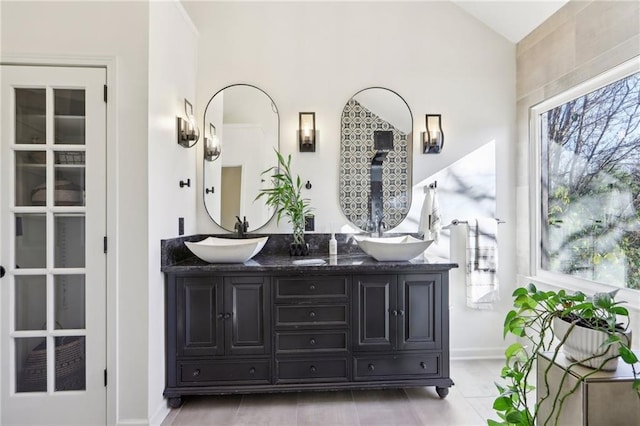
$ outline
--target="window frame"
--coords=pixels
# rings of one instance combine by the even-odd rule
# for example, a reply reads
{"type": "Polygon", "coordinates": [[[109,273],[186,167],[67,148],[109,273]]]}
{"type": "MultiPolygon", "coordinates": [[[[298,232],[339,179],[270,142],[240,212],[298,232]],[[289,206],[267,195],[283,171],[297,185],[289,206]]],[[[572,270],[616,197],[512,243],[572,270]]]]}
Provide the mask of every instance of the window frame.
{"type": "Polygon", "coordinates": [[[632,306],[640,306],[640,290],[636,290],[625,287],[620,287],[556,272],[543,270],[541,266],[542,256],[542,187],[542,142],[541,115],[552,109],[640,71],[640,55],[586,81],[570,88],[529,108],[529,154],[530,158],[529,183],[529,225],[530,249],[529,270],[530,276],[525,278],[530,282],[592,294],[596,292],[605,292],[619,289],[617,299],[629,301],[632,306]]]}

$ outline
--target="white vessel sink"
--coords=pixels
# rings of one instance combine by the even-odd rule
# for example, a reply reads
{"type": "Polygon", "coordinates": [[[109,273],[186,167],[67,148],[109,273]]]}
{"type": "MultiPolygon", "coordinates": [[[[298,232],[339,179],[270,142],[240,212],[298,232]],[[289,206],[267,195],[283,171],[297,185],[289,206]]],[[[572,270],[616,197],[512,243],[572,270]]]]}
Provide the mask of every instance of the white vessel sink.
{"type": "Polygon", "coordinates": [[[269,237],[238,239],[210,237],[198,242],[191,242],[185,241],[185,244],[193,254],[202,260],[209,263],[243,263],[259,253],[266,243],[269,237]]]}
{"type": "Polygon", "coordinates": [[[426,250],[433,240],[423,240],[417,239],[411,236],[407,236],[379,238],[358,236],[353,236],[359,246],[365,253],[379,261],[406,261],[414,258],[426,250]]]}

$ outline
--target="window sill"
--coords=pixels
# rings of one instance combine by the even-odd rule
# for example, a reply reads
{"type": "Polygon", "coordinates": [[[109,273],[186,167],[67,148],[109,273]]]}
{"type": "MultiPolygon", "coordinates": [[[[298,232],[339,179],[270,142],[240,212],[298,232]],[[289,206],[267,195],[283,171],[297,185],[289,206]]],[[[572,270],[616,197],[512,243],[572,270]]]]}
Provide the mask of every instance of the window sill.
{"type": "Polygon", "coordinates": [[[600,283],[569,277],[560,277],[556,275],[543,273],[535,276],[529,276],[519,275],[517,281],[519,286],[525,286],[532,282],[538,288],[559,289],[563,289],[574,292],[581,291],[587,295],[591,295],[598,292],[609,292],[618,289],[618,293],[615,300],[627,302],[626,307],[632,311],[640,312],[640,290],[612,286],[600,283]]]}

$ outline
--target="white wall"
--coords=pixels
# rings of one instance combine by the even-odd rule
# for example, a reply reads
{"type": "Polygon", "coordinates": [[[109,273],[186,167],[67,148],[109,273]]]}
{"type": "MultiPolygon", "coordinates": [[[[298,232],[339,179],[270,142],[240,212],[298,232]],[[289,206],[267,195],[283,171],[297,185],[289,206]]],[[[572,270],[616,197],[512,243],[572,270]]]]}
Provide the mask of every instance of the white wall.
{"type": "MultiPolygon", "coordinates": [[[[291,153],[294,173],[299,173],[303,182],[310,180],[314,188],[305,192],[315,210],[316,231],[329,232],[330,223],[347,224],[338,204],[338,183],[340,140],[340,115],[347,100],[364,87],[381,86],[394,90],[406,100],[414,116],[413,183],[422,182],[487,143],[496,141],[496,213],[508,223],[501,226],[501,279],[503,300],[492,314],[462,308],[452,313],[453,355],[502,355],[501,324],[515,280],[514,261],[514,230],[515,46],[449,2],[288,2],[282,3],[184,2],[200,32],[197,86],[198,120],[203,114],[204,106],[211,96],[226,85],[237,83],[254,84],[267,92],[273,99],[280,113],[280,148],[285,155],[291,153]],[[424,129],[425,113],[442,113],[445,148],[441,155],[422,155],[418,137],[424,129]],[[299,111],[315,111],[320,138],[316,153],[297,153],[296,134],[299,111]]],[[[198,233],[219,232],[198,200],[198,233]]],[[[273,219],[264,232],[290,232],[290,227],[282,222],[278,229],[273,219]]],[[[417,231],[417,220],[410,218],[398,227],[400,231],[417,231]]],[[[459,280],[451,285],[464,286],[459,280]]]]}
{"type": "Polygon", "coordinates": [[[148,138],[148,4],[144,2],[2,2],[1,29],[0,39],[3,58],[30,56],[36,63],[45,59],[61,63],[84,58],[94,63],[104,57],[116,64],[108,73],[108,81],[115,84],[109,88],[108,156],[107,163],[108,218],[107,231],[110,240],[107,279],[109,304],[108,311],[115,313],[116,317],[109,317],[108,334],[117,337],[116,344],[109,347],[110,386],[108,394],[111,422],[128,423],[143,422],[147,420],[148,383],[147,376],[148,314],[147,310],[148,272],[147,142],[148,138]]]}
{"type": "MultiPolygon", "coordinates": [[[[196,101],[195,81],[197,57],[197,31],[179,1],[151,2],[149,6],[149,145],[148,159],[149,185],[148,243],[149,247],[148,272],[148,415],[151,423],[159,424],[169,410],[162,395],[165,383],[164,275],[160,270],[160,240],[178,236],[178,218],[183,216],[186,235],[196,233],[196,199],[203,193],[196,188],[196,148],[186,149],[177,144],[176,116],[184,117],[184,98],[188,99],[194,105],[196,101]],[[191,179],[191,187],[180,188],[179,180],[191,179]]],[[[203,136],[205,129],[200,129],[203,136]]]]}

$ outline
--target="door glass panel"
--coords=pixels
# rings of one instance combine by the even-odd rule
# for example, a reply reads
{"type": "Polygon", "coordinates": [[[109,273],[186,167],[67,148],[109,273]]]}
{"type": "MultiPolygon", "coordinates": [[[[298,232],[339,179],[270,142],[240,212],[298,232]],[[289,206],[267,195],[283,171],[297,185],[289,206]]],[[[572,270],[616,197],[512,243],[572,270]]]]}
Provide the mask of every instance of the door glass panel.
{"type": "Polygon", "coordinates": [[[54,202],[55,206],[85,206],[84,196],[85,192],[85,152],[81,151],[57,151],[55,154],[55,179],[54,202]]]}
{"type": "Polygon", "coordinates": [[[56,275],[54,281],[55,311],[55,329],[85,329],[85,279],[84,275],[56,275]]]}
{"type": "Polygon", "coordinates": [[[21,89],[15,89],[15,104],[16,110],[15,118],[16,144],[42,144],[46,143],[46,89],[31,89],[23,88],[21,89]]]}
{"type": "Polygon", "coordinates": [[[85,91],[76,89],[54,89],[54,99],[55,129],[54,131],[56,144],[64,144],[81,145],[85,143],[85,91]]]}
{"type": "Polygon", "coordinates": [[[60,214],[54,214],[54,229],[55,235],[54,260],[55,258],[54,267],[59,268],[80,268],[85,266],[85,218],[83,214],[76,214],[62,213],[60,214]]]}
{"type": "Polygon", "coordinates": [[[55,338],[55,391],[85,390],[86,386],[85,361],[85,337],[81,336],[65,336],[55,338]]]}
{"type": "Polygon", "coordinates": [[[42,337],[34,338],[15,338],[16,360],[16,392],[43,392],[47,390],[47,371],[46,338],[42,337]]]}
{"type": "Polygon", "coordinates": [[[15,328],[17,331],[24,330],[46,330],[46,276],[15,276],[15,328]]]}
{"type": "Polygon", "coordinates": [[[15,151],[16,174],[15,185],[15,206],[42,206],[46,205],[46,151],[15,151]]]}
{"type": "Polygon", "coordinates": [[[16,268],[46,268],[46,218],[45,214],[15,214],[15,250],[16,268]]]}

